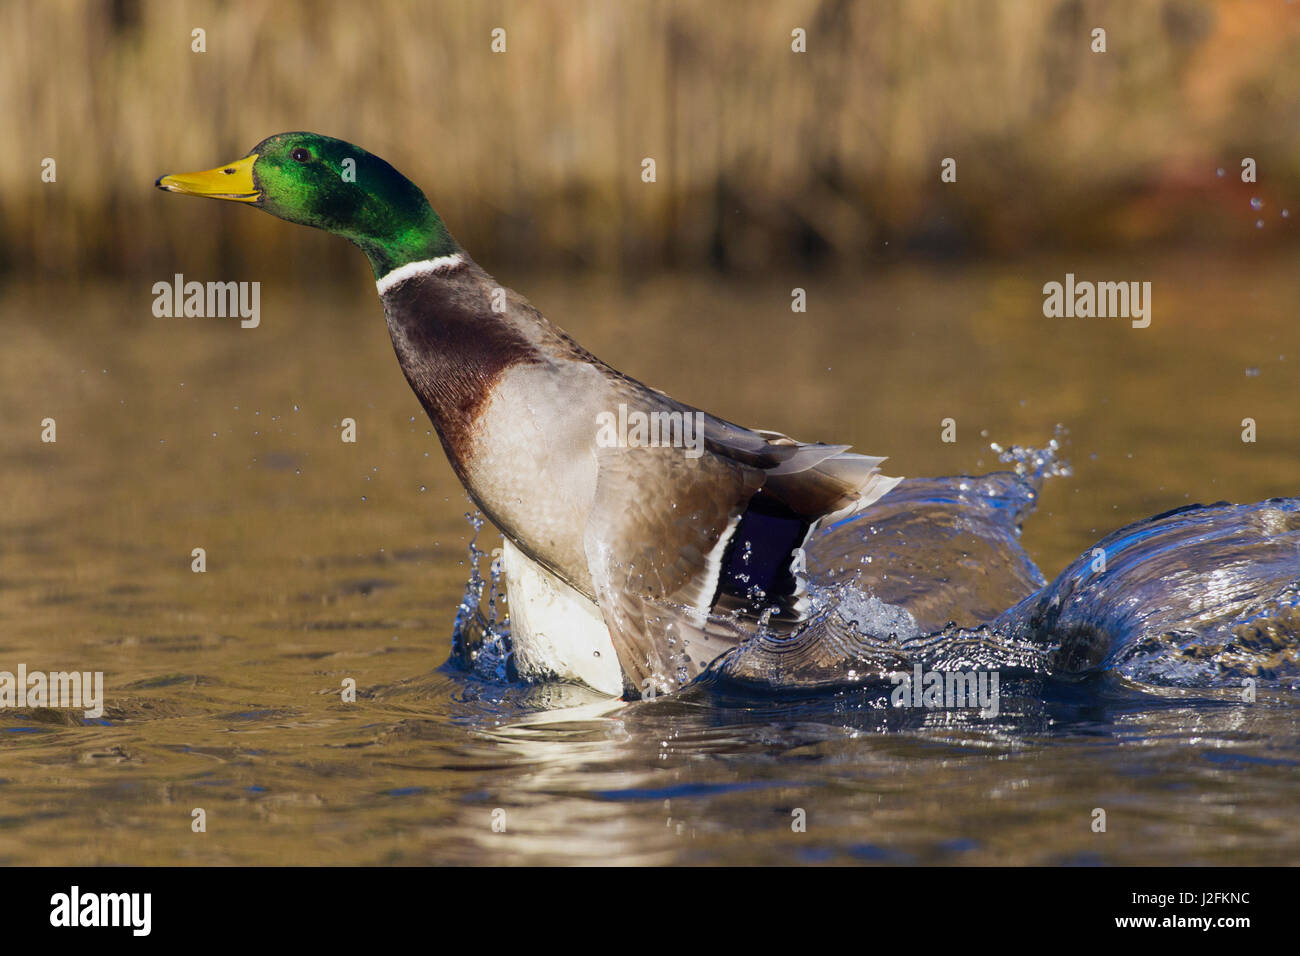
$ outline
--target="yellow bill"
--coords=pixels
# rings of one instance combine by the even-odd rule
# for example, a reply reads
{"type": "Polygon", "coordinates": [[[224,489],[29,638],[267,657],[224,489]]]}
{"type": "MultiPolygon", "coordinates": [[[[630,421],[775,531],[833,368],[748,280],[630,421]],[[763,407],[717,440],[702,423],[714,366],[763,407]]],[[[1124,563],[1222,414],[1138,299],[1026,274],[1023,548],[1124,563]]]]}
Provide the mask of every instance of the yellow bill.
{"type": "Polygon", "coordinates": [[[204,197],[243,202],[256,202],[262,197],[254,182],[252,170],[258,154],[254,154],[234,162],[206,171],[162,176],[156,182],[156,186],[163,190],[204,197]]]}

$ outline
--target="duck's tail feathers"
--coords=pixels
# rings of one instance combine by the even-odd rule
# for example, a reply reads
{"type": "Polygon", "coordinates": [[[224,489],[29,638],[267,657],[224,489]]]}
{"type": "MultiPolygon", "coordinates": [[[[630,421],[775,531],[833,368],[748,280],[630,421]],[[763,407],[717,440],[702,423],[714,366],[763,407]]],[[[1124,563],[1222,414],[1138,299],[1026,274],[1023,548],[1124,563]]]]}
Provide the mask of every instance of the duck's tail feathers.
{"type": "Polygon", "coordinates": [[[764,490],[783,502],[794,512],[812,519],[817,528],[830,525],[869,506],[894,488],[903,479],[881,475],[879,469],[885,458],[854,453],[849,450],[851,446],[799,442],[778,432],[755,430],[748,433],[762,440],[761,447],[752,441],[738,441],[740,429],[729,424],[719,437],[716,449],[742,463],[762,468],[766,475],[764,490]]]}
{"type": "MultiPolygon", "coordinates": [[[[794,474],[795,488],[781,488],[792,497],[809,494],[812,502],[824,509],[822,515],[815,523],[812,530],[820,530],[855,514],[870,506],[898,485],[902,478],[880,474],[880,466],[886,458],[851,453],[845,450],[824,459],[804,472],[794,474]]],[[[774,476],[778,486],[782,486],[781,476],[774,476]]],[[[773,484],[774,478],[769,476],[769,485],[773,484]]]]}

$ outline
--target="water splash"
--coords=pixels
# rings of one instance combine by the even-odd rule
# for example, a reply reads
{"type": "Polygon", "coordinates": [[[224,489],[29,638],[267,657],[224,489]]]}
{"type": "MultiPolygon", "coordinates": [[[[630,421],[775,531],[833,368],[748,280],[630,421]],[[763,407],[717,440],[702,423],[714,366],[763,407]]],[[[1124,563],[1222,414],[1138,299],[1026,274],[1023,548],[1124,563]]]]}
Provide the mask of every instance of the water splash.
{"type": "MultiPolygon", "coordinates": [[[[1194,505],[1141,521],[1115,532],[1078,557],[1054,581],[1031,590],[1001,613],[971,624],[968,611],[980,599],[980,574],[944,553],[952,522],[921,519],[931,526],[913,532],[908,544],[921,549],[931,574],[917,575],[914,562],[904,564],[902,573],[865,585],[859,580],[817,592],[819,613],[800,631],[780,640],[762,639],[749,642],[713,669],[723,677],[756,687],[835,688],[876,679],[920,663],[927,670],[997,669],[1070,680],[1106,673],[1149,686],[1242,689],[1255,686],[1300,689],[1300,499],[1273,499],[1251,505],[1194,505]],[[947,610],[968,620],[937,625],[947,610]]],[[[988,577],[997,584],[993,592],[1007,597],[1028,582],[991,566],[988,577]]],[[[877,552],[871,566],[897,567],[904,556],[877,552]]],[[[933,479],[927,485],[960,484],[969,479],[933,479]]]]}
{"type": "Polygon", "coordinates": [[[919,663],[928,670],[996,669],[1070,680],[1107,672],[1146,685],[1239,688],[1244,680],[1275,687],[1300,688],[1300,499],[1277,499],[1252,505],[1191,506],[1151,518],[1115,532],[1082,554],[1049,585],[1018,541],[1021,524],[1032,512],[1045,479],[1072,473],[1062,454],[1067,434],[1060,426],[1046,448],[990,446],[1015,472],[906,481],[865,513],[830,529],[807,548],[814,616],[800,632],[777,639],[762,634],[713,667],[714,673],[749,686],[826,689],[869,682],[919,663]]]}
{"type": "Polygon", "coordinates": [[[1106,671],[1148,684],[1190,687],[1240,687],[1246,678],[1268,686],[1300,688],[1300,498],[1276,499],[1245,505],[1221,503],[1180,508],[1120,528],[1080,555],[1047,587],[1001,615],[993,625],[1005,634],[1045,646],[1051,672],[1071,676],[1106,671]]]}
{"type": "Polygon", "coordinates": [[[452,638],[452,660],[482,679],[502,683],[517,680],[505,595],[503,589],[503,574],[499,550],[490,555],[478,547],[477,542],[485,522],[483,515],[475,510],[464,515],[474,530],[468,545],[469,578],[457,609],[452,638]],[[480,561],[490,556],[489,577],[485,580],[480,570],[480,561]]]}
{"type": "Polygon", "coordinates": [[[1062,449],[1068,442],[1068,429],[1058,423],[1054,429],[1053,438],[1041,449],[1016,445],[1007,449],[996,442],[990,442],[989,446],[998,456],[999,461],[1013,465],[1015,474],[1027,480],[1036,492],[1040,490],[1045,480],[1052,477],[1067,477],[1073,474],[1072,466],[1062,455],[1062,449]]]}

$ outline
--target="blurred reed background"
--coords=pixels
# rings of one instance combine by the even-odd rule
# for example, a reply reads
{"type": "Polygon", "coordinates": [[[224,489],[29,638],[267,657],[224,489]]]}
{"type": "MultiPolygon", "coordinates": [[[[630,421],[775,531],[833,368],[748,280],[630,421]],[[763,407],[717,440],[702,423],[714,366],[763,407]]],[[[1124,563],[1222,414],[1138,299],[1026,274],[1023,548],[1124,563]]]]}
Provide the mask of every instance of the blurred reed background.
{"type": "Polygon", "coordinates": [[[311,129],[349,139],[386,158],[422,186],[462,244],[490,267],[632,271],[701,267],[744,272],[788,264],[852,268],[901,256],[1014,255],[1047,247],[1109,250],[1189,244],[1277,243],[1295,238],[1295,223],[1276,216],[1282,205],[1300,204],[1300,4],[1277,0],[1106,2],[1063,0],[693,2],[686,0],[368,1],[364,3],[154,0],[7,0],[0,8],[0,96],[9,160],[0,165],[0,271],[38,278],[94,272],[155,275],[170,272],[183,239],[185,268],[321,274],[323,263],[359,273],[364,266],[343,244],[282,229],[249,211],[164,198],[151,187],[158,174],[213,166],[244,154],[264,136],[287,129],[311,129]],[[1240,183],[1242,156],[1258,160],[1260,185],[1240,183]],[[41,183],[39,162],[48,155],[58,161],[58,184],[41,183]],[[940,161],[958,159],[958,183],[939,184],[940,161]],[[1090,53],[1090,30],[1107,29],[1108,53],[1090,53]],[[1251,197],[1266,201],[1268,228],[1257,230],[1251,197]],[[508,52],[491,52],[490,31],[506,28],[508,52]],[[794,27],[807,29],[807,54],[790,51],[794,27]],[[656,159],[658,182],[641,182],[642,157],[656,159]],[[191,29],[205,28],[207,53],[191,53],[191,29]]]}

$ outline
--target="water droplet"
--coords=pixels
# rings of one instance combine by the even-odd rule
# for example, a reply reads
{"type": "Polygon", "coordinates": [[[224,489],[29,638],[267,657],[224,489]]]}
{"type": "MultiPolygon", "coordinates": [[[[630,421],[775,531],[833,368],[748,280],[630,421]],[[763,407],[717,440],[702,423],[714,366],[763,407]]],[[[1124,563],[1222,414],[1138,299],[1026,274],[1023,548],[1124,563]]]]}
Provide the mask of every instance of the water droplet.
{"type": "Polygon", "coordinates": [[[1259,197],[1250,198],[1250,204],[1251,208],[1258,211],[1263,208],[1264,203],[1259,197]]]}
{"type": "Polygon", "coordinates": [[[1225,169],[1221,167],[1216,169],[1216,177],[1220,178],[1224,177],[1225,173],[1225,169]]]}
{"type": "Polygon", "coordinates": [[[1264,225],[1264,220],[1260,219],[1256,221],[1256,229],[1262,229],[1264,225]]]}
{"type": "Polygon", "coordinates": [[[1260,373],[1260,369],[1257,367],[1248,367],[1245,371],[1246,377],[1257,377],[1260,373]]]}

